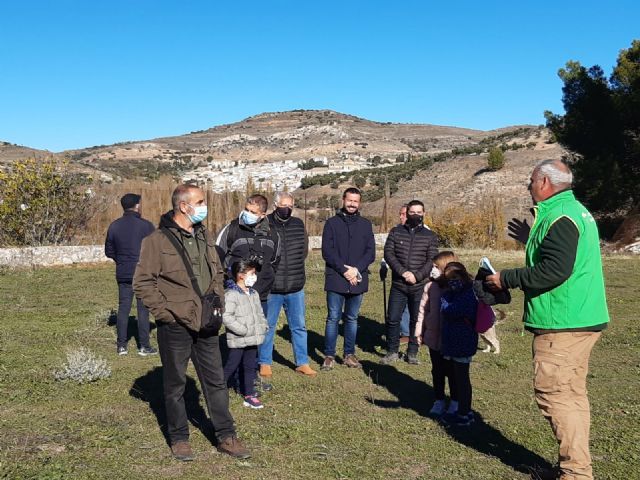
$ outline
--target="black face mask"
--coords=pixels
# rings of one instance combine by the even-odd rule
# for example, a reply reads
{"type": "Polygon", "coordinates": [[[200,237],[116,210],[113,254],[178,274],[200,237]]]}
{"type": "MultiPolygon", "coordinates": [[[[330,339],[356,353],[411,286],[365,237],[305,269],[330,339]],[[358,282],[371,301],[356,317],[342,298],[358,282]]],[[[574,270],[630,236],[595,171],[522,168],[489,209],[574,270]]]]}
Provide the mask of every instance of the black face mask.
{"type": "Polygon", "coordinates": [[[292,208],[286,207],[276,207],[275,211],[278,217],[283,220],[287,220],[291,217],[292,213],[292,208]]]}
{"type": "Polygon", "coordinates": [[[414,228],[423,223],[423,216],[421,215],[409,214],[407,216],[406,222],[409,227],[414,228]]]}

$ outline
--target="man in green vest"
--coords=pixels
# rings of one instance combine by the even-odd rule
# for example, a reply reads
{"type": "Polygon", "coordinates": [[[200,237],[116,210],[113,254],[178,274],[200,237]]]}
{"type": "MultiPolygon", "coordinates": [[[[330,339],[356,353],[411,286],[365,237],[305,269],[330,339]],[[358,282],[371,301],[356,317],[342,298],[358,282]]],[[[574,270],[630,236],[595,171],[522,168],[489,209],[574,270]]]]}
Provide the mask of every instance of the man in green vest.
{"type": "MultiPolygon", "coordinates": [[[[587,396],[586,379],[591,350],[609,321],[602,268],[598,230],[593,217],[583,205],[575,199],[571,187],[573,178],[569,166],[558,160],[545,160],[536,166],[530,178],[529,190],[535,205],[533,209],[535,217],[526,241],[526,267],[506,270],[487,277],[487,283],[493,290],[520,288],[525,294],[523,321],[526,329],[533,333],[534,392],[537,403],[542,413],[549,421],[559,444],[559,466],[551,472],[537,472],[533,478],[593,479],[589,447],[590,409],[587,396]]],[[[526,237],[526,223],[522,223],[525,231],[521,238],[526,237]]]]}

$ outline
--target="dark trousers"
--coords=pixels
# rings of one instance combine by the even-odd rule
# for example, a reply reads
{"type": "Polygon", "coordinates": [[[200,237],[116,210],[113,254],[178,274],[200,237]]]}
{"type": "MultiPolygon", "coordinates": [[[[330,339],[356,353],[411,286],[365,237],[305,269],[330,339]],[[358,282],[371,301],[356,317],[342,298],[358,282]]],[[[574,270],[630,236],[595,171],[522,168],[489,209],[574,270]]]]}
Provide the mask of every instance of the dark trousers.
{"type": "Polygon", "coordinates": [[[257,362],[257,346],[249,346],[242,348],[229,348],[228,354],[224,368],[225,383],[227,383],[230,377],[236,372],[243,372],[239,376],[242,380],[240,387],[241,394],[245,396],[255,394],[254,382],[256,378],[257,362]]]}
{"type": "Polygon", "coordinates": [[[458,393],[458,414],[463,415],[468,414],[471,408],[472,398],[472,386],[470,380],[470,363],[457,362],[452,359],[453,371],[453,375],[455,379],[456,388],[458,393]]]}
{"type": "Polygon", "coordinates": [[[229,399],[224,376],[218,336],[204,336],[188,330],[178,323],[165,324],[161,322],[158,327],[158,342],[163,371],[163,387],[166,411],[168,436],[171,444],[189,438],[188,420],[184,400],[184,393],[186,382],[186,372],[189,359],[193,362],[202,390],[217,439],[222,440],[230,436],[235,436],[235,428],[233,419],[229,411],[229,399]]]}
{"type": "MultiPolygon", "coordinates": [[[[128,342],[128,321],[134,295],[131,282],[118,282],[119,302],[116,328],[117,330],[117,347],[125,347],[128,342]]],[[[149,315],[148,311],[139,298],[136,298],[137,310],[137,319],[139,340],[140,344],[139,347],[150,347],[149,334],[150,330],[149,315]]]]}
{"type": "Polygon", "coordinates": [[[450,399],[456,401],[458,400],[458,396],[457,387],[453,373],[453,364],[452,360],[448,360],[443,357],[440,351],[429,348],[430,357],[432,366],[431,372],[434,392],[434,396],[436,400],[445,400],[445,382],[448,377],[449,383],[450,399]]]}
{"type": "Polygon", "coordinates": [[[388,317],[386,320],[386,331],[387,349],[388,353],[397,353],[399,349],[400,331],[400,325],[404,309],[408,306],[410,318],[408,354],[417,354],[419,346],[415,333],[415,327],[419,311],[419,307],[422,296],[424,285],[409,286],[402,290],[397,286],[392,284],[390,291],[388,303],[388,317]]]}

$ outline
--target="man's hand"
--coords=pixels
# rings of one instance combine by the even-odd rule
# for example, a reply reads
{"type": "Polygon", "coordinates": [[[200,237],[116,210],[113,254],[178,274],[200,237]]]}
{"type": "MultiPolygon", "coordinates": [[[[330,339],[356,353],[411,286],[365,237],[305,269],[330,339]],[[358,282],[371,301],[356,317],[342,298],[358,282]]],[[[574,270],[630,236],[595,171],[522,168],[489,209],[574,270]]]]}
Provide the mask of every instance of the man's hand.
{"type": "Polygon", "coordinates": [[[528,239],[531,228],[526,219],[522,220],[522,221],[516,218],[512,218],[508,223],[508,236],[512,238],[521,243],[526,244],[528,239]]]}
{"type": "Polygon", "coordinates": [[[356,284],[357,282],[357,276],[358,272],[357,268],[348,265],[344,265],[347,269],[347,270],[343,275],[353,286],[353,280],[356,280],[356,284]]]}
{"type": "Polygon", "coordinates": [[[497,272],[497,273],[487,276],[484,282],[489,288],[490,290],[495,291],[500,291],[504,289],[502,284],[501,281],[501,276],[500,272],[497,272]]]}
{"type": "Polygon", "coordinates": [[[406,282],[411,285],[415,284],[417,281],[415,275],[411,272],[408,271],[404,273],[403,274],[402,276],[406,282]]]}

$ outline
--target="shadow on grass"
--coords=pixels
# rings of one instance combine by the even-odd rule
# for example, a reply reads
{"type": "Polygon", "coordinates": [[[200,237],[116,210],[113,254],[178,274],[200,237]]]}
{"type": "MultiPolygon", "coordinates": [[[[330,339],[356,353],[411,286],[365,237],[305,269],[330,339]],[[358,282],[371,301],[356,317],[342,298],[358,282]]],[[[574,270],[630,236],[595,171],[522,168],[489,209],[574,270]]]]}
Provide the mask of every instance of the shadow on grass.
{"type": "MultiPolygon", "coordinates": [[[[163,394],[162,367],[156,367],[135,380],[130,389],[129,394],[134,398],[148,403],[149,407],[156,417],[157,422],[169,446],[169,440],[166,428],[166,414],[163,394]]],[[[212,444],[216,443],[213,425],[207,415],[200,402],[200,391],[196,385],[195,380],[189,376],[186,376],[186,384],[184,396],[187,417],[191,424],[200,431],[212,444]]]]}
{"type": "MultiPolygon", "coordinates": [[[[307,350],[310,360],[321,364],[324,358],[318,352],[323,350],[324,338],[320,335],[307,329],[307,350]]],[[[290,368],[295,369],[296,365],[276,351],[274,347],[273,356],[274,361],[290,368]]],[[[291,345],[291,332],[287,323],[276,333],[291,345]]]]}
{"type": "MultiPolygon", "coordinates": [[[[485,423],[481,414],[475,412],[476,422],[469,428],[443,427],[448,435],[458,442],[483,454],[497,458],[504,464],[519,472],[530,473],[531,467],[550,468],[549,462],[537,454],[505,437],[500,431],[485,423]]],[[[363,366],[363,370],[372,380],[375,384],[386,388],[398,401],[368,400],[380,408],[410,408],[423,417],[428,417],[429,408],[434,399],[433,390],[431,386],[397,370],[394,366],[386,366],[365,360],[361,362],[363,366]]]]}

